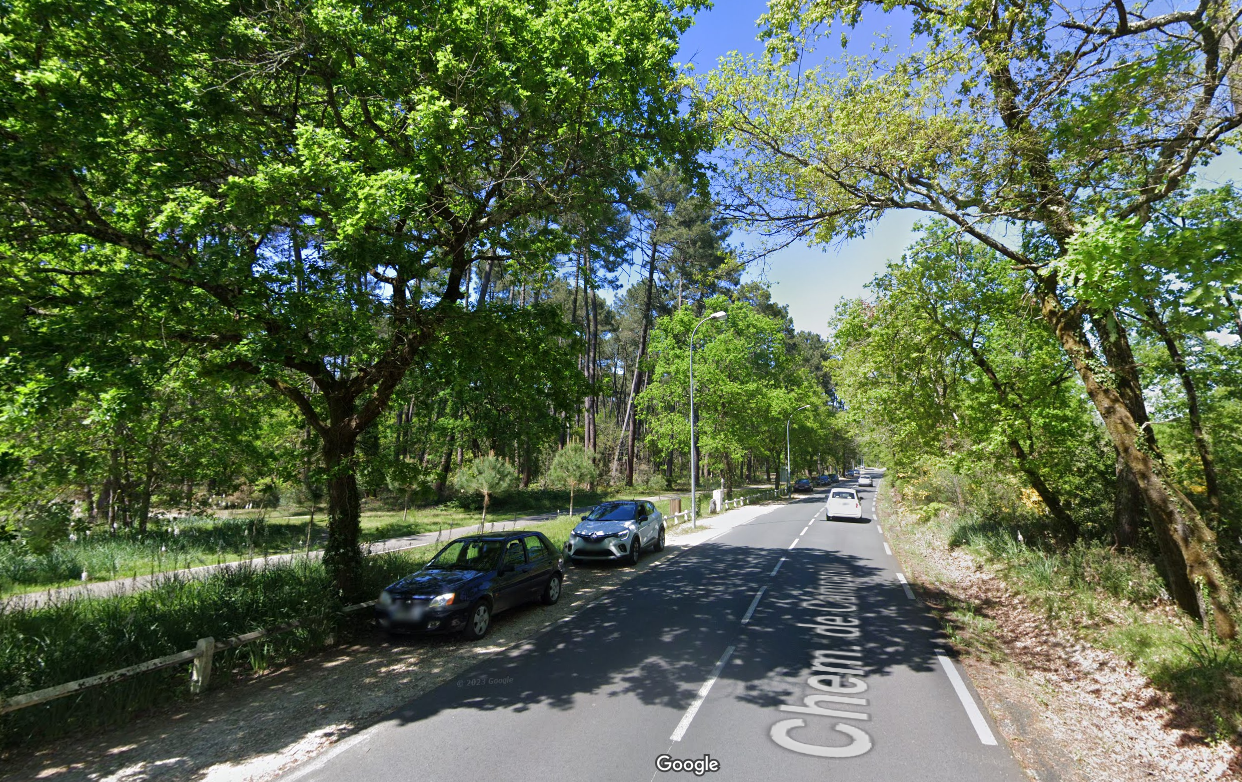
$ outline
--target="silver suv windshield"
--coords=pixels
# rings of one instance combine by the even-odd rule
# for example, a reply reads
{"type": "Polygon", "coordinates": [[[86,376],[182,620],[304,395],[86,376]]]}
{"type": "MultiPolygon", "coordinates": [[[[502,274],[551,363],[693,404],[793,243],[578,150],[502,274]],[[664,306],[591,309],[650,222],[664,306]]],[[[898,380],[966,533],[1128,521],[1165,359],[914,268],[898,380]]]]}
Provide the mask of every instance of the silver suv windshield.
{"type": "Polygon", "coordinates": [[[626,503],[604,503],[596,506],[584,519],[592,521],[631,521],[637,519],[637,503],[628,502],[626,503]]]}

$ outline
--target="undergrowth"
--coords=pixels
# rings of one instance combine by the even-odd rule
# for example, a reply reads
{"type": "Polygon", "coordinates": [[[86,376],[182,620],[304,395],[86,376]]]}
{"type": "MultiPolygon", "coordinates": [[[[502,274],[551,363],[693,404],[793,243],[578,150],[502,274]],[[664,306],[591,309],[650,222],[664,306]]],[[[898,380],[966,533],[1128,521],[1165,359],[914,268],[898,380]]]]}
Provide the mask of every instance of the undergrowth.
{"type": "MultiPolygon", "coordinates": [[[[1067,629],[1092,644],[1112,650],[1130,662],[1160,690],[1167,694],[1173,709],[1173,727],[1197,733],[1207,742],[1237,741],[1242,734],[1242,645],[1217,639],[1174,608],[1158,569],[1143,552],[1117,551],[1099,539],[1084,539],[1068,546],[1056,546],[1044,520],[1026,513],[985,513],[941,503],[912,504],[905,506],[907,522],[924,541],[937,541],[939,545],[964,549],[993,569],[1052,624],[1067,629]]],[[[969,606],[947,605],[952,634],[989,657],[998,653],[988,638],[989,623],[969,606]]]]}

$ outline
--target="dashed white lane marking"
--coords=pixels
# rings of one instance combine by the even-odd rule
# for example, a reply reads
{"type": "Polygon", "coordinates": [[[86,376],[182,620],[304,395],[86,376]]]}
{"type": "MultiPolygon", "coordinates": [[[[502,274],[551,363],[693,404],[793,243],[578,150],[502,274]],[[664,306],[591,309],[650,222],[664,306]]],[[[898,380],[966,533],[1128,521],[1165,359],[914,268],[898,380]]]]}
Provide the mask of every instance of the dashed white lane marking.
{"type": "Polygon", "coordinates": [[[883,533],[881,526],[877,523],[876,526],[877,532],[882,535],[883,533]]]}
{"type": "Polygon", "coordinates": [[[888,543],[884,541],[884,548],[887,554],[891,556],[892,555],[892,551],[888,543]]]}
{"type": "Polygon", "coordinates": [[[792,550],[798,543],[800,539],[800,537],[793,541],[789,547],[789,550],[792,550]]]}
{"type": "Polygon", "coordinates": [[[783,564],[783,563],[787,559],[783,556],[778,562],[771,573],[770,572],[770,577],[775,576],[783,564]]]}
{"type": "Polygon", "coordinates": [[[943,655],[937,654],[937,658],[945,671],[980,740],[984,745],[995,746],[997,742],[986,721],[958,672],[950,659],[943,655]]]}
{"type": "Polygon", "coordinates": [[[766,586],[763,586],[756,595],[741,621],[741,624],[745,625],[749,622],[761,599],[766,590],[766,586]]]}
{"type": "Polygon", "coordinates": [[[905,577],[902,573],[898,572],[896,576],[900,583],[901,583],[906,595],[909,599],[913,600],[915,597],[905,577]]]}
{"type": "Polygon", "coordinates": [[[700,688],[695,699],[671,735],[670,740],[675,741],[680,741],[686,732],[695,715],[701,706],[734,650],[736,646],[730,645],[725,651],[713,670],[711,675],[700,688]]]}
{"type": "Polygon", "coordinates": [[[809,529],[809,523],[801,532],[799,536],[800,537],[806,534],[809,529]]]}

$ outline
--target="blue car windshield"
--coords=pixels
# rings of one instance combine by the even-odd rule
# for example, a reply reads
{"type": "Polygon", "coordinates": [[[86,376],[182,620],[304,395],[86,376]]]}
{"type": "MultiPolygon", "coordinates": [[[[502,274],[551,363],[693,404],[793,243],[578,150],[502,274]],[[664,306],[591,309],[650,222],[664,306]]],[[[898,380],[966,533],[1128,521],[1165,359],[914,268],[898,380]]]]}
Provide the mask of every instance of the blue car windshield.
{"type": "Polygon", "coordinates": [[[465,539],[452,542],[444,549],[427,565],[427,569],[454,570],[473,570],[486,571],[496,569],[502,552],[503,540],[465,539]]]}
{"type": "Polygon", "coordinates": [[[630,521],[636,519],[638,506],[634,503],[603,503],[595,507],[585,518],[591,521],[630,521]]]}

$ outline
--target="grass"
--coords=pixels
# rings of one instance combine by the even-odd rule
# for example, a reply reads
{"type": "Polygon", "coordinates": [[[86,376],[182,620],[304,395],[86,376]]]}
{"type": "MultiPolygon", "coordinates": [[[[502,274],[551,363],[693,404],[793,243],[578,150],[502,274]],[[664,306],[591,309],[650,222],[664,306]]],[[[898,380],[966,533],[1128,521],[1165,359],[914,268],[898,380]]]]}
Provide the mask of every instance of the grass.
{"type": "MultiPolygon", "coordinates": [[[[125,579],[209,565],[305,551],[322,547],[326,534],[327,515],[318,509],[311,530],[309,508],[282,515],[257,509],[224,512],[224,517],[205,516],[187,517],[152,524],[146,534],[123,530],[113,534],[99,529],[74,541],[63,541],[38,554],[11,543],[0,543],[0,597],[99,581],[125,579]]],[[[415,507],[406,510],[374,509],[362,513],[360,539],[364,543],[477,525],[482,509],[471,507],[475,499],[467,497],[444,505],[415,507]]],[[[515,523],[522,517],[569,512],[569,493],[551,490],[526,490],[500,497],[489,511],[488,522],[515,523]]],[[[577,493],[574,503],[575,516],[602,500],[654,496],[649,490],[631,489],[577,493]]],[[[704,513],[711,491],[699,493],[700,515],[704,513]]],[[[670,504],[669,499],[657,499],[654,504],[667,516],[670,504]]],[[[683,507],[688,507],[688,497],[683,498],[683,507]]]]}
{"type": "MultiPolygon", "coordinates": [[[[1174,726],[1199,733],[1208,742],[1236,741],[1242,733],[1242,645],[1220,641],[1186,619],[1173,606],[1155,565],[1135,554],[1115,551],[1101,542],[1083,541],[1062,550],[1052,547],[1037,520],[986,518],[939,508],[931,513],[910,507],[902,520],[902,535],[915,545],[962,548],[1003,576],[1006,583],[1045,615],[1047,621],[1094,645],[1114,651],[1129,662],[1171,698],[1174,726]]],[[[973,607],[953,600],[946,607],[955,639],[995,660],[1003,652],[990,639],[989,620],[978,615],[973,607]]]]}
{"type": "MultiPolygon", "coordinates": [[[[258,673],[311,653],[357,630],[370,618],[365,610],[353,618],[338,613],[343,604],[319,562],[303,558],[262,568],[242,568],[218,572],[204,579],[170,580],[147,591],[106,599],[74,599],[44,607],[0,613],[0,698],[30,692],[193,648],[200,637],[220,639],[301,619],[301,627],[216,656],[212,667],[217,680],[258,673]]],[[[55,701],[0,716],[0,747],[47,740],[73,731],[119,724],[143,709],[188,697],[188,666],[152,672],[55,701]]],[[[434,551],[426,547],[367,558],[363,578],[363,594],[369,595],[421,566],[434,551]]]]}

